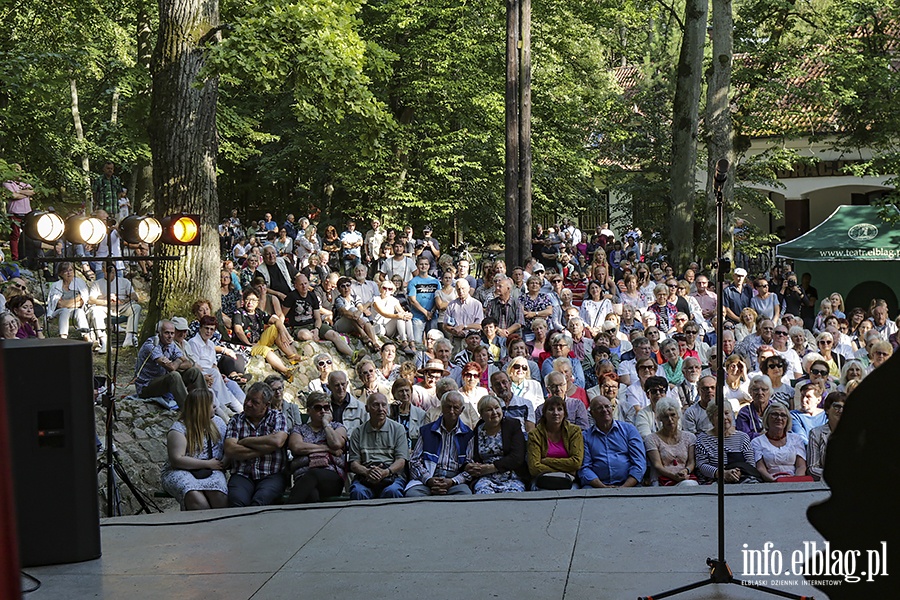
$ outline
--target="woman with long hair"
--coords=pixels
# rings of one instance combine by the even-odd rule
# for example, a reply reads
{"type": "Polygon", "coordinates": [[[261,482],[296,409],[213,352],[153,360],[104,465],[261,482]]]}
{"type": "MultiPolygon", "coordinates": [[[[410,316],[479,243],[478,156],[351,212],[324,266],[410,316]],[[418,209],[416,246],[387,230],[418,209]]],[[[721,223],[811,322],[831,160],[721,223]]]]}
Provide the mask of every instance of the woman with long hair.
{"type": "Polygon", "coordinates": [[[167,449],[168,459],[161,472],[162,487],[179,502],[183,510],[197,510],[227,507],[227,485],[224,472],[225,464],[223,448],[226,426],[225,422],[214,414],[214,402],[212,392],[204,387],[190,391],[182,404],[181,411],[167,434],[167,449]]]}

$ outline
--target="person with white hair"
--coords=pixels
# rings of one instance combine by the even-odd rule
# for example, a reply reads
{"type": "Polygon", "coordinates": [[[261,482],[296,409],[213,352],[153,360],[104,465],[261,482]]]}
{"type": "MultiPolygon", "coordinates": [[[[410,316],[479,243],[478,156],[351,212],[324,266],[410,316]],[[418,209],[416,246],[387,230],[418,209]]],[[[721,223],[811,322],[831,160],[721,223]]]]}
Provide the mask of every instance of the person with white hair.
{"type": "Polygon", "coordinates": [[[684,485],[699,485],[693,473],[695,466],[695,447],[696,437],[692,432],[682,430],[680,425],[681,413],[679,402],[671,397],[663,397],[656,403],[655,416],[659,424],[659,429],[644,438],[648,465],[650,466],[650,478],[653,483],[661,486],[684,485]]]}

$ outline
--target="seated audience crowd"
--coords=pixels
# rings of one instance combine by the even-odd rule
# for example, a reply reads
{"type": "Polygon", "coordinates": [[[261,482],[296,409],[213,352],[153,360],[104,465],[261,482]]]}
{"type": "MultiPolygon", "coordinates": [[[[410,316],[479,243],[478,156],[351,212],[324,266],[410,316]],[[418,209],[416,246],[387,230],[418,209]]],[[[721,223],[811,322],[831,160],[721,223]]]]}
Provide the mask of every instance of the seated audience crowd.
{"type": "Polygon", "coordinates": [[[443,252],[428,226],[418,239],[410,228],[385,230],[376,218],[364,234],[351,218],[341,233],[289,215],[281,227],[270,215],[245,230],[235,215],[220,226],[224,254],[220,301],[194,299],[191,322],[180,315],[158,322],[155,335],[138,344],[139,307],[124,272],[109,271],[121,292],[109,300],[78,263],[59,263],[45,302],[37,302],[23,279],[13,277],[3,290],[0,329],[6,338],[45,337],[47,318],[56,318],[59,336],[79,334],[105,352],[113,337],[97,324],[115,306],[116,330],[138,347],[135,380],[139,397],[167,397],[180,412],[168,435],[168,459],[162,474],[163,486],[185,509],[314,502],[348,493],[351,500],[589,488],[709,484],[721,478],[727,483],[810,481],[821,478],[827,442],[857,384],[892,355],[900,337],[884,300],[848,310],[840,293],[820,298],[809,277],[776,267],[750,277],[743,267],[734,268],[720,298],[711,288],[711,276],[694,264],[680,275],[632,230],[619,242],[606,226],[587,236],[569,223],[535,233],[532,257],[523,266],[485,259],[474,274],[468,256],[443,252]],[[260,357],[276,374],[250,385],[246,368],[253,356],[260,357]],[[309,385],[288,402],[280,394],[300,369],[312,376],[309,385]],[[304,358],[300,342],[327,342],[336,351],[304,358]],[[717,355],[715,318],[718,302],[723,305],[722,356],[717,355]],[[718,469],[718,434],[725,436],[724,471],[718,469]],[[338,354],[356,369],[351,374],[337,368],[338,354]],[[721,391],[723,418],[718,418],[717,393],[721,391]],[[724,379],[717,381],[718,364],[724,365],[724,379]]]}

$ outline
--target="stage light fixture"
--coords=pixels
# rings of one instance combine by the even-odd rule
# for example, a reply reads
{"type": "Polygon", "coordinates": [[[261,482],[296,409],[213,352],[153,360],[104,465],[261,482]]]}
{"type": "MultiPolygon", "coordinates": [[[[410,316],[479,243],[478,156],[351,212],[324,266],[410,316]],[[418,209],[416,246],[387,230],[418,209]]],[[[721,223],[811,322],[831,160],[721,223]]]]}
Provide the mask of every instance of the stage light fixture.
{"type": "Polygon", "coordinates": [[[161,220],[162,232],[162,241],[167,244],[181,246],[189,246],[200,245],[200,215],[194,214],[178,214],[165,217],[161,220]]]}
{"type": "Polygon", "coordinates": [[[92,217],[73,216],[66,221],[65,230],[65,235],[66,239],[73,243],[78,244],[96,245],[103,240],[107,232],[107,226],[105,222],[100,219],[92,217]]]}
{"type": "Polygon", "coordinates": [[[26,221],[24,231],[27,236],[37,240],[49,243],[55,243],[62,237],[65,231],[65,224],[62,218],[54,212],[48,211],[35,211],[26,217],[26,221]]]}
{"type": "Polygon", "coordinates": [[[143,216],[131,215],[122,220],[119,226],[119,231],[122,239],[131,244],[143,243],[152,244],[158,241],[162,235],[162,226],[158,220],[151,216],[143,216]]]}

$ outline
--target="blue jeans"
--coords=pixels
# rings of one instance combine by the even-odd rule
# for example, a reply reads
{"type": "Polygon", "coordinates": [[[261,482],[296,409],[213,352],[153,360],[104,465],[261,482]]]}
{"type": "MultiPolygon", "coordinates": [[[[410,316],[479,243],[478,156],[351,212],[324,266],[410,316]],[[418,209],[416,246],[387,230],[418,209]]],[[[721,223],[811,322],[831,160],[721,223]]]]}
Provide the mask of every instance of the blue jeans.
{"type": "MultiPolygon", "coordinates": [[[[357,478],[352,483],[350,487],[349,494],[351,500],[368,500],[376,497],[376,492],[369,486],[357,478]]],[[[382,489],[377,495],[378,498],[400,498],[404,497],[403,491],[407,481],[402,477],[397,477],[394,482],[382,489]]]]}
{"type": "Polygon", "coordinates": [[[348,277],[353,277],[353,269],[361,262],[360,258],[355,255],[350,254],[342,257],[343,274],[348,277]]]}
{"type": "Polygon", "coordinates": [[[283,494],[285,487],[285,476],[279,472],[256,481],[252,480],[245,476],[238,474],[233,474],[230,478],[228,484],[228,498],[230,507],[257,506],[271,505],[283,494]]]}
{"type": "Polygon", "coordinates": [[[432,319],[427,321],[416,316],[415,313],[411,321],[413,333],[413,340],[418,344],[424,343],[424,334],[428,331],[437,327],[437,318],[436,311],[433,312],[432,319]]]}

